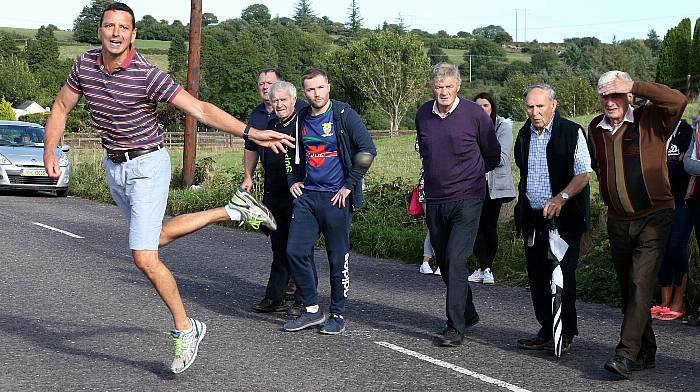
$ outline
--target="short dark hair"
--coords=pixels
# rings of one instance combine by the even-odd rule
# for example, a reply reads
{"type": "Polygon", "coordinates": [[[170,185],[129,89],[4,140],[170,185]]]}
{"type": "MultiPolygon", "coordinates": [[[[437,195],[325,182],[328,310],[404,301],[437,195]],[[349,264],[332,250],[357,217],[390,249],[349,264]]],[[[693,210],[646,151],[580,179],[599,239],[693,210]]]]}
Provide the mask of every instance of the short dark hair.
{"type": "Polygon", "coordinates": [[[310,79],[314,78],[318,76],[323,76],[327,82],[328,80],[329,82],[327,73],[323,70],[319,68],[308,68],[301,76],[301,84],[303,88],[304,82],[304,81],[310,79]]]}
{"type": "Polygon", "coordinates": [[[274,73],[278,80],[278,81],[282,81],[283,79],[283,77],[281,73],[278,69],[274,68],[264,68],[266,69],[262,69],[258,74],[258,79],[260,75],[261,75],[269,73],[274,73]]]}
{"type": "Polygon", "coordinates": [[[473,101],[476,101],[478,99],[482,99],[486,100],[490,103],[491,107],[491,112],[490,116],[495,125],[497,110],[496,104],[493,98],[489,93],[485,92],[481,92],[474,97],[473,101]]]}
{"type": "Polygon", "coordinates": [[[108,11],[123,11],[127,12],[131,15],[132,19],[132,28],[135,28],[135,18],[133,10],[127,5],[123,3],[119,2],[114,2],[116,3],[109,4],[103,11],[101,15],[100,20],[98,27],[99,28],[101,27],[104,17],[105,13],[108,11]]]}

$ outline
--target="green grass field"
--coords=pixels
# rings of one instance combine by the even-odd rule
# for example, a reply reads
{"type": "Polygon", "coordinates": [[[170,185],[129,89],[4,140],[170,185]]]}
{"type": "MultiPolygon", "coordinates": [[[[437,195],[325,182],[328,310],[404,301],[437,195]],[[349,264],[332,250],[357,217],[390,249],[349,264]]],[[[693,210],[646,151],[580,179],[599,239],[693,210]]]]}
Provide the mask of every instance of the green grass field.
{"type": "MultiPolygon", "coordinates": [[[[74,59],[82,53],[99,46],[95,45],[85,44],[72,44],[70,45],[63,45],[59,46],[60,56],[61,59],[74,59]]],[[[143,54],[147,59],[160,68],[167,71],[168,69],[168,56],[165,54],[143,54]]],[[[142,48],[139,44],[140,39],[136,41],[136,46],[137,50],[142,48]]],[[[163,42],[161,41],[140,41],[145,43],[158,42],[163,42]]]]}
{"type": "MultiPolygon", "coordinates": [[[[443,49],[446,54],[447,54],[449,62],[458,65],[464,63],[464,50],[460,49],[443,49]]],[[[508,62],[512,62],[516,60],[519,60],[530,63],[531,55],[524,53],[506,52],[506,56],[508,60],[508,62]]]]}
{"type": "MultiPolygon", "coordinates": [[[[11,27],[0,27],[0,31],[17,34],[23,37],[30,38],[35,38],[38,29],[17,28],[11,27]]],[[[59,42],[64,42],[73,41],[73,33],[68,31],[55,31],[54,35],[59,42]]]]}

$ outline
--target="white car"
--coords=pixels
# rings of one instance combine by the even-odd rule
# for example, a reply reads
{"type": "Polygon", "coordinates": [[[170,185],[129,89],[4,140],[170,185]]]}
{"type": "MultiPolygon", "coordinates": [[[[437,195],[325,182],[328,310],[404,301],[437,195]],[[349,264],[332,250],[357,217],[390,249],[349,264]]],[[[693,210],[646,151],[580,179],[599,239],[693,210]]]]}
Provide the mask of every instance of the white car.
{"type": "Polygon", "coordinates": [[[66,153],[70,148],[66,145],[60,146],[54,151],[58,158],[62,173],[59,179],[49,178],[44,168],[43,160],[44,144],[44,128],[39,124],[16,121],[0,121],[0,190],[18,190],[51,191],[55,192],[57,196],[62,197],[67,195],[70,176],[70,162],[66,153]]]}

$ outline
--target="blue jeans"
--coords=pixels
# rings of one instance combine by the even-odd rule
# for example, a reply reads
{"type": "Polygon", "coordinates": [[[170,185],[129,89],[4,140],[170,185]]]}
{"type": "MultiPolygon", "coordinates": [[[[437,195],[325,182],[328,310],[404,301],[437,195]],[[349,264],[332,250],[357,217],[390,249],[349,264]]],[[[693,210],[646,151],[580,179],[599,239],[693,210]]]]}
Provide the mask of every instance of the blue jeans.
{"type": "Polygon", "coordinates": [[[676,202],[674,215],[666,248],[666,252],[658,273],[658,282],[660,286],[679,286],[682,282],[683,277],[688,271],[688,246],[689,240],[693,227],[693,218],[690,207],[684,202],[676,202]]]}
{"type": "Polygon", "coordinates": [[[330,268],[330,277],[331,297],[330,314],[343,315],[345,311],[349,285],[349,235],[352,216],[349,205],[350,195],[346,200],[346,206],[342,208],[332,205],[331,200],[335,193],[308,190],[304,190],[302,195],[293,201],[293,211],[287,246],[287,254],[292,270],[294,280],[297,286],[297,292],[304,306],[318,305],[317,290],[317,276],[316,267],[313,256],[314,248],[321,232],[324,237],[326,250],[330,268]]]}

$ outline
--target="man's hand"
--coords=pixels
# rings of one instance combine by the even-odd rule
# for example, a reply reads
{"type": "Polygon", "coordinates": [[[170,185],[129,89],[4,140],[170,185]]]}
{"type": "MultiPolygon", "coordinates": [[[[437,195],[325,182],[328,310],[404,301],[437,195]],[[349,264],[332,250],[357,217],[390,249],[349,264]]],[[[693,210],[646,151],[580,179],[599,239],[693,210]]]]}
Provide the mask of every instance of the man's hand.
{"type": "Polygon", "coordinates": [[[252,188],[253,184],[253,181],[251,177],[244,177],[244,179],[240,186],[241,186],[241,188],[248,192],[250,192],[252,188]]]}
{"type": "Polygon", "coordinates": [[[562,208],[566,201],[558,194],[547,201],[544,207],[543,212],[543,216],[548,219],[551,219],[555,217],[559,217],[562,208]]]}
{"type": "Polygon", "coordinates": [[[304,186],[303,182],[295,182],[290,188],[290,193],[295,197],[293,198],[297,198],[303,194],[302,190],[304,186]]]}
{"type": "Polygon", "coordinates": [[[344,208],[346,204],[346,201],[347,197],[351,192],[350,190],[345,187],[342,187],[333,197],[331,200],[333,205],[336,206],[340,208],[344,208]]]}
{"type": "Polygon", "coordinates": [[[45,149],[43,154],[44,166],[48,176],[51,178],[57,179],[60,177],[61,173],[60,167],[58,159],[55,154],[54,150],[45,149]]]}
{"type": "Polygon", "coordinates": [[[293,148],[295,147],[294,142],[295,139],[291,136],[281,133],[269,130],[262,131],[250,128],[248,138],[252,141],[261,146],[271,148],[276,153],[282,152],[286,153],[286,147],[293,148]]]}
{"type": "Polygon", "coordinates": [[[598,93],[603,96],[613,94],[624,94],[631,93],[633,88],[634,82],[621,77],[618,72],[616,79],[604,84],[598,89],[598,93]]]}

